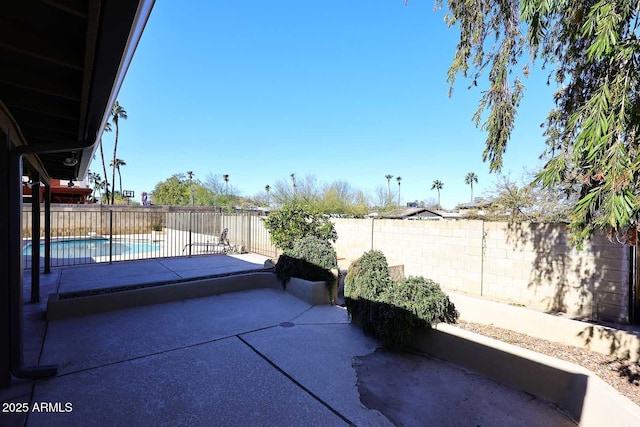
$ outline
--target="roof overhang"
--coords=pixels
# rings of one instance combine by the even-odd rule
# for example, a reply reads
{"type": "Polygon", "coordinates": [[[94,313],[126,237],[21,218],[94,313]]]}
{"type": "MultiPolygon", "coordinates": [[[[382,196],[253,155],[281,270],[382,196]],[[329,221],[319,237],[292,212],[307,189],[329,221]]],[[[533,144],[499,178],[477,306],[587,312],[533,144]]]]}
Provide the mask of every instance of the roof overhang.
{"type": "Polygon", "coordinates": [[[110,112],[154,4],[156,0],[8,0],[0,3],[0,107],[8,113],[18,130],[17,137],[12,138],[15,150],[25,156],[25,173],[38,173],[45,182],[51,178],[74,179],[85,176],[110,112]],[[64,163],[68,158],[77,160],[72,167],[64,163]]]}

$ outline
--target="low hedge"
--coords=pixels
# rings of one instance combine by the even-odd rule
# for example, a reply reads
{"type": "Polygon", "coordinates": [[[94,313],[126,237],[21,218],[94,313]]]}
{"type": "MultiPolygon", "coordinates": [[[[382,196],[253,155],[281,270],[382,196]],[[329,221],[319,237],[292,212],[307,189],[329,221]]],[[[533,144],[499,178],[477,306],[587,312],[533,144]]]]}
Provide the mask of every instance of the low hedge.
{"type": "Polygon", "coordinates": [[[297,277],[305,280],[314,281],[324,281],[327,285],[327,289],[329,293],[332,304],[336,302],[333,299],[333,290],[337,284],[336,279],[331,270],[337,268],[337,256],[335,250],[329,242],[313,236],[307,236],[295,241],[292,248],[287,250],[280,256],[276,265],[275,271],[278,278],[283,283],[283,289],[292,277],[297,277]]]}
{"type": "Polygon", "coordinates": [[[392,350],[400,350],[410,343],[413,329],[417,327],[430,328],[440,322],[455,323],[459,315],[454,305],[436,283],[422,277],[412,277],[394,282],[389,276],[387,260],[380,251],[369,251],[351,265],[345,280],[345,302],[350,315],[359,320],[365,333],[375,337],[386,347],[392,350]]]}

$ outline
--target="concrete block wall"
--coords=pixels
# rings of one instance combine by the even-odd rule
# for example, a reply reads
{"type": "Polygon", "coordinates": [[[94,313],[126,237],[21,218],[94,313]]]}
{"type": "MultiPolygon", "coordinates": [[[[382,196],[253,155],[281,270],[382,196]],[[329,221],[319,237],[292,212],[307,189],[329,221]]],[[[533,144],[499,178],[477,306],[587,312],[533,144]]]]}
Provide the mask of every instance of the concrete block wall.
{"type": "Polygon", "coordinates": [[[405,276],[420,275],[436,281],[444,288],[545,311],[566,313],[574,317],[614,321],[624,323],[628,322],[629,256],[629,248],[609,241],[602,236],[596,236],[579,251],[569,245],[567,227],[562,224],[549,224],[467,221],[417,221],[357,219],[334,219],[339,241],[335,245],[339,257],[351,261],[371,249],[382,250],[391,265],[404,265],[405,276]]]}

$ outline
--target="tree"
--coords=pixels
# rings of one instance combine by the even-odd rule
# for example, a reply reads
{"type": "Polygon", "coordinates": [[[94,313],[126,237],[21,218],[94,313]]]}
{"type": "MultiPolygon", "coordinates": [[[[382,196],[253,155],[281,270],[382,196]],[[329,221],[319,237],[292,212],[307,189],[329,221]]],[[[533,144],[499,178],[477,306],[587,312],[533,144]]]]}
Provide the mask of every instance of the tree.
{"type": "Polygon", "coordinates": [[[488,132],[483,158],[490,163],[490,171],[500,171],[504,152],[512,131],[516,114],[524,89],[521,77],[527,77],[538,59],[545,66],[552,67],[547,79],[556,83],[560,89],[554,95],[555,105],[544,124],[547,148],[543,155],[548,161],[535,180],[548,189],[577,195],[570,219],[573,242],[578,245],[598,228],[613,233],[636,233],[640,209],[640,166],[638,147],[640,135],[640,50],[638,42],[640,27],[640,9],[635,1],[620,0],[572,2],[565,0],[527,0],[515,1],[476,0],[472,7],[466,0],[449,0],[446,22],[460,28],[460,39],[453,62],[448,72],[448,80],[452,87],[458,75],[472,79],[472,86],[477,85],[483,73],[488,70],[488,89],[483,91],[474,121],[488,132]]]}
{"type": "Polygon", "coordinates": [[[388,200],[387,204],[391,204],[391,194],[390,181],[393,177],[393,175],[388,174],[384,176],[387,179],[388,183],[388,197],[387,195],[388,200]]]}
{"type": "Polygon", "coordinates": [[[96,201],[95,193],[99,188],[100,186],[100,189],[102,184],[101,181],[101,177],[99,173],[94,173],[89,170],[88,173],[88,180],[90,185],[94,185],[91,193],[91,197],[94,202],[96,201]]]}
{"type": "Polygon", "coordinates": [[[296,187],[295,173],[291,173],[290,176],[290,177],[292,181],[293,196],[295,199],[296,193],[296,187]]]}
{"type": "Polygon", "coordinates": [[[386,213],[394,210],[395,207],[392,201],[395,196],[394,190],[392,190],[392,194],[390,198],[389,193],[389,187],[385,188],[384,185],[380,184],[374,188],[371,198],[371,203],[375,208],[379,214],[386,213]]]}
{"type": "Polygon", "coordinates": [[[282,205],[287,202],[294,199],[300,199],[305,202],[313,204],[319,200],[320,196],[320,191],[318,187],[316,177],[311,175],[306,175],[301,179],[296,179],[295,174],[291,174],[292,178],[293,184],[289,185],[286,180],[280,180],[276,181],[271,189],[272,199],[276,205],[282,205]]]}
{"type": "Polygon", "coordinates": [[[112,184],[111,193],[111,204],[114,204],[115,180],[115,175],[117,155],[117,149],[119,133],[119,120],[128,118],[126,110],[124,110],[117,100],[112,107],[110,115],[111,121],[115,126],[115,136],[113,157],[112,166],[112,177],[111,186],[112,184]]]}
{"type": "Polygon", "coordinates": [[[182,173],[178,173],[157,184],[151,194],[154,204],[158,205],[181,206],[191,206],[193,201],[193,205],[200,206],[213,206],[213,196],[210,190],[203,185],[200,181],[182,173]]]}
{"type": "Polygon", "coordinates": [[[486,199],[491,200],[490,206],[485,209],[486,213],[483,218],[500,220],[540,222],[566,222],[569,216],[572,204],[576,201],[546,187],[537,182],[532,182],[532,178],[537,174],[525,171],[519,182],[508,176],[500,174],[486,194],[486,199]]]}
{"type": "Polygon", "coordinates": [[[115,162],[113,160],[110,164],[110,167],[115,167],[118,173],[119,178],[119,182],[120,194],[121,196],[123,193],[122,180],[121,173],[121,169],[120,171],[121,166],[125,166],[127,164],[122,160],[116,157],[115,162]]]}
{"type": "Polygon", "coordinates": [[[337,238],[337,234],[334,226],[332,222],[312,205],[303,201],[297,199],[293,199],[285,204],[277,211],[270,214],[264,221],[266,227],[270,234],[271,240],[274,245],[282,250],[291,249],[295,241],[303,237],[310,236],[314,236],[325,241],[335,242],[337,238]]]}
{"type": "MultiPolygon", "coordinates": [[[[106,188],[106,182],[101,180],[100,181],[96,181],[94,184],[94,191],[97,191],[100,195],[100,191],[106,188]]],[[[101,202],[102,204],[103,197],[102,195],[101,198],[101,202]]],[[[94,197],[94,203],[96,200],[94,195],[94,197]]]]}
{"type": "Polygon", "coordinates": [[[349,183],[345,181],[335,181],[324,186],[316,205],[320,212],[331,215],[335,214],[353,216],[365,216],[368,212],[368,206],[360,191],[353,189],[349,183]]]}
{"type": "Polygon", "coordinates": [[[211,199],[210,204],[217,206],[224,207],[227,211],[231,211],[234,206],[240,203],[244,203],[239,195],[239,191],[232,185],[229,185],[229,181],[230,175],[226,174],[220,175],[216,174],[216,175],[209,173],[206,178],[205,181],[202,185],[207,189],[211,199]]]}
{"type": "Polygon", "coordinates": [[[398,206],[400,206],[400,191],[401,181],[402,179],[399,175],[396,179],[398,184],[398,206]]]}
{"type": "Polygon", "coordinates": [[[438,206],[441,207],[440,198],[440,190],[442,190],[444,185],[444,184],[442,181],[438,180],[434,180],[433,184],[431,188],[432,190],[435,189],[437,190],[438,196],[438,206]]]}
{"type": "MultiPolygon", "coordinates": [[[[103,142],[101,137],[99,144],[101,159],[104,176],[103,184],[106,189],[107,194],[107,205],[109,202],[109,189],[108,176],[107,172],[105,159],[103,147],[103,142]]],[[[104,130],[106,132],[111,132],[112,130],[111,124],[108,121],[105,125],[104,130]]]]}
{"type": "Polygon", "coordinates": [[[228,194],[228,190],[229,174],[225,174],[223,175],[223,179],[225,182],[225,194],[229,195],[228,194]]]}
{"type": "Polygon", "coordinates": [[[471,191],[470,201],[473,202],[473,184],[478,182],[478,178],[476,174],[474,172],[470,172],[466,175],[465,180],[466,185],[470,185],[471,191]]]}

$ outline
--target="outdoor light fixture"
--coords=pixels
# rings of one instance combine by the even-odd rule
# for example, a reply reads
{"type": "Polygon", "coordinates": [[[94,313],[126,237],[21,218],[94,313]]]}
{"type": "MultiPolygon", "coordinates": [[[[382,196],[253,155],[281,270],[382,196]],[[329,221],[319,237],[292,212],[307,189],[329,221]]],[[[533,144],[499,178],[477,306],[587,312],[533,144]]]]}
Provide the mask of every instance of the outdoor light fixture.
{"type": "Polygon", "coordinates": [[[76,153],[74,152],[72,152],[72,157],[68,157],[64,159],[63,163],[65,166],[72,167],[77,165],[78,163],[78,161],[76,157],[76,153]]]}

